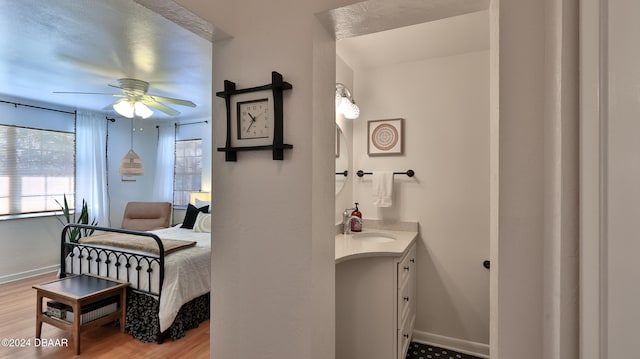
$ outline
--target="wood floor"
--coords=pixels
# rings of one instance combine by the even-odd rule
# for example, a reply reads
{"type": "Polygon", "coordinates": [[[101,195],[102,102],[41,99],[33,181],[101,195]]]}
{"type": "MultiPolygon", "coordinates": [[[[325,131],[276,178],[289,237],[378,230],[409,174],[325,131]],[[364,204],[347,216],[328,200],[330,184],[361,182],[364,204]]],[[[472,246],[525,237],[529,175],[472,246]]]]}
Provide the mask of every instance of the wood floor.
{"type": "Polygon", "coordinates": [[[119,333],[119,327],[111,325],[90,330],[81,335],[81,356],[75,356],[71,337],[69,333],[44,323],[42,330],[42,339],[47,343],[61,343],[66,339],[69,344],[65,347],[44,347],[42,344],[36,348],[35,333],[35,321],[36,293],[32,285],[55,280],[55,274],[45,275],[1,285],[0,287],[0,359],[11,358],[45,358],[50,359],[79,357],[94,358],[151,358],[155,359],[166,358],[187,358],[206,359],[210,358],[210,322],[206,321],[197,328],[188,331],[186,336],[176,341],[166,340],[163,344],[151,343],[143,343],[127,334],[119,333]],[[24,344],[26,347],[7,347],[8,344],[24,344]]]}

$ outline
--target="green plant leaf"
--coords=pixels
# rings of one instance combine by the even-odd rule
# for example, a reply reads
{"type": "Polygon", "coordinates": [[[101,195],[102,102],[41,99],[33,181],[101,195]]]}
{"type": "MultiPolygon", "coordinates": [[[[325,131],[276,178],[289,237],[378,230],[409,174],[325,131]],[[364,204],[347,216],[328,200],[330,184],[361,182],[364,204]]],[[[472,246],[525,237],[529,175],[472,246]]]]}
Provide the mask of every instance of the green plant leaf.
{"type": "MultiPolygon", "coordinates": [[[[76,219],[71,217],[71,213],[66,196],[64,193],[63,198],[63,205],[59,201],[54,199],[62,211],[67,223],[72,223],[83,224],[88,225],[90,220],[90,216],[87,202],[82,198],[82,207],[79,216],[76,221],[76,219]]],[[[70,228],[67,232],[67,237],[70,242],[78,242],[79,239],[84,236],[89,236],[94,233],[94,229],[82,229],[76,227],[70,228]]],[[[90,224],[93,226],[98,226],[98,221],[93,217],[90,224]]],[[[59,222],[64,226],[65,224],[56,216],[59,222]]]]}

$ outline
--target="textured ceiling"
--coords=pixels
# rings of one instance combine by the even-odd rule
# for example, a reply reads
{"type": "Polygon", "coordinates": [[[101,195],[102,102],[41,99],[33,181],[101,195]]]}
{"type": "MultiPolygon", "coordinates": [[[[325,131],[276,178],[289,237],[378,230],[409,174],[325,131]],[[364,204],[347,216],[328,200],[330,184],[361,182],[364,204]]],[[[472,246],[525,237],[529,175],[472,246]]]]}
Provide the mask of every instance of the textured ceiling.
{"type": "Polygon", "coordinates": [[[429,58],[449,56],[471,52],[489,50],[489,10],[484,10],[477,12],[466,14],[380,32],[359,36],[346,38],[338,41],[336,48],[338,56],[348,64],[352,69],[363,68],[373,68],[388,65],[405,63],[422,60],[429,58]]]}
{"type": "Polygon", "coordinates": [[[333,32],[338,40],[397,28],[479,11],[488,9],[489,0],[368,0],[335,9],[319,15],[320,21],[333,32]]]}
{"type": "MultiPolygon", "coordinates": [[[[194,109],[188,107],[174,106],[181,113],[180,119],[211,117],[211,43],[203,34],[198,35],[177,25],[168,19],[131,0],[22,0],[18,1],[0,0],[0,46],[3,50],[0,54],[0,100],[13,96],[83,109],[100,110],[114,101],[114,97],[101,95],[86,95],[54,94],[53,91],[68,91],[118,93],[108,84],[117,85],[117,78],[130,77],[150,82],[149,94],[186,99],[194,102],[199,106],[194,109]]],[[[156,111],[155,119],[165,119],[170,117],[156,111]]]]}

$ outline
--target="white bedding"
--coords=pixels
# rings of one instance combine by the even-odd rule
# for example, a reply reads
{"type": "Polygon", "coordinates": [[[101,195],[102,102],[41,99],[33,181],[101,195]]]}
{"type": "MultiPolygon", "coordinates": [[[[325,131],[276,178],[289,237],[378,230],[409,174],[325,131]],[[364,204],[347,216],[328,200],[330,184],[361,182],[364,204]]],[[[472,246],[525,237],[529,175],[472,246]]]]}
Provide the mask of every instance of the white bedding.
{"type": "Polygon", "coordinates": [[[160,301],[159,319],[161,332],[167,330],[173,322],[181,306],[186,303],[210,291],[211,277],[211,233],[195,232],[189,229],[184,229],[177,227],[170,228],[152,231],[161,238],[196,241],[196,246],[173,252],[165,257],[165,276],[160,301]]]}
{"type": "MultiPolygon", "coordinates": [[[[159,306],[160,331],[164,331],[170,327],[182,305],[210,291],[211,275],[211,233],[195,232],[190,229],[183,229],[176,226],[168,228],[150,231],[163,239],[169,239],[191,241],[197,241],[195,246],[173,252],[165,256],[165,269],[163,286],[159,306]]],[[[133,287],[145,290],[153,290],[157,292],[159,276],[159,272],[155,270],[150,283],[144,267],[139,281],[133,276],[129,281],[133,287]]],[[[79,260],[77,256],[73,258],[67,257],[67,270],[71,269],[71,263],[73,260],[73,272],[79,274],[79,260]]],[[[115,277],[115,267],[113,262],[110,266],[110,276],[115,277]]],[[[97,264],[93,263],[91,273],[97,273],[97,264]]],[[[100,274],[106,273],[106,269],[101,269],[100,274]]],[[[104,260],[100,265],[105,267],[104,260]]]]}

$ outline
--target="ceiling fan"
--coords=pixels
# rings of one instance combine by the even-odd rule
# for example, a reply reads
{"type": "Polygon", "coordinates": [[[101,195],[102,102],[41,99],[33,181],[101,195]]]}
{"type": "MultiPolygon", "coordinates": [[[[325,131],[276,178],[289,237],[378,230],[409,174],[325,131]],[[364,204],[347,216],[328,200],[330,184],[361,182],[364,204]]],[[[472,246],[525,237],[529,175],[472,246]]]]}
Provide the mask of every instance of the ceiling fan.
{"type": "Polygon", "coordinates": [[[135,116],[146,118],[150,117],[153,113],[150,107],[172,116],[180,115],[180,112],[164,104],[165,103],[191,107],[196,107],[196,104],[191,101],[161,96],[147,94],[149,83],[141,80],[129,78],[122,78],[118,80],[120,86],[110,85],[109,86],[122,90],[121,94],[109,93],[83,92],[68,92],[56,91],[53,93],[76,94],[103,95],[107,95],[120,98],[113,103],[105,107],[104,110],[108,110],[112,109],[124,117],[131,118],[135,116]]]}

